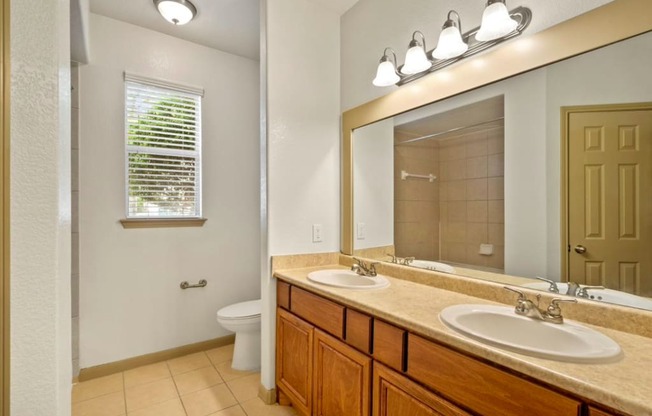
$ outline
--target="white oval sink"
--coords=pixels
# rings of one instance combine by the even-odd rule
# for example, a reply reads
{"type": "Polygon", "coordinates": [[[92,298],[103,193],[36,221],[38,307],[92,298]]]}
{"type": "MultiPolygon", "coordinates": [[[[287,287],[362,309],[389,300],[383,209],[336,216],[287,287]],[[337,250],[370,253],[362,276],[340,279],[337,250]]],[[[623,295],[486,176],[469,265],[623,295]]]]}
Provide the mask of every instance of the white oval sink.
{"type": "Polygon", "coordinates": [[[597,331],[567,320],[562,324],[555,324],[533,319],[515,314],[514,308],[494,305],[456,305],[443,309],[439,316],[443,323],[462,334],[479,341],[527,355],[560,361],[582,363],[599,363],[616,361],[622,354],[620,346],[610,338],[597,331]]]}
{"type": "MultiPolygon", "coordinates": [[[[588,299],[593,300],[644,309],[652,310],[652,299],[647,298],[612,289],[586,289],[589,295],[588,299]]],[[[547,291],[551,284],[544,282],[534,282],[522,285],[524,287],[540,290],[547,291]]],[[[561,294],[565,294],[568,289],[568,283],[557,283],[557,285],[561,294]]]]}
{"type": "Polygon", "coordinates": [[[342,269],[330,269],[311,272],[308,275],[308,279],[313,282],[330,286],[352,289],[359,289],[366,290],[383,288],[389,286],[390,283],[388,279],[381,275],[373,276],[362,276],[353,271],[342,269]]]}

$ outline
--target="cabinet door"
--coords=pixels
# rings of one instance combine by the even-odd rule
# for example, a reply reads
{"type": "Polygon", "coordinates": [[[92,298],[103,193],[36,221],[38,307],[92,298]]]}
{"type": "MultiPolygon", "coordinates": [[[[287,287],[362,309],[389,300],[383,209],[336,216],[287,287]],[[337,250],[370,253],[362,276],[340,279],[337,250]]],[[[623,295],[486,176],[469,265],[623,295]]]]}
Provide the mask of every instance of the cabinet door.
{"type": "Polygon", "coordinates": [[[315,329],[314,372],[314,416],[369,416],[370,406],[371,362],[370,358],[320,330],[315,329]]]}
{"type": "Polygon", "coordinates": [[[392,370],[375,362],[373,368],[373,416],[395,416],[399,415],[422,416],[468,416],[469,414],[438,396],[392,370]]]}
{"type": "Polygon", "coordinates": [[[277,340],[276,363],[276,383],[279,390],[279,395],[285,395],[297,411],[306,416],[311,415],[313,374],[312,372],[314,327],[302,320],[282,309],[277,308],[277,340]]]}

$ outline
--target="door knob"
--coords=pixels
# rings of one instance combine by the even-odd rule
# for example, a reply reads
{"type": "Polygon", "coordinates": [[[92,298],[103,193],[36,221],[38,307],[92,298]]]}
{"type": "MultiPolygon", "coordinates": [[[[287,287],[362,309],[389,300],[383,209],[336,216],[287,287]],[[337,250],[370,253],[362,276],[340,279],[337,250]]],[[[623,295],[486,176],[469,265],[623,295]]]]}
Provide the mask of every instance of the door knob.
{"type": "Polygon", "coordinates": [[[581,245],[576,245],[574,248],[575,252],[582,254],[586,253],[586,247],[585,247],[581,245]]]}

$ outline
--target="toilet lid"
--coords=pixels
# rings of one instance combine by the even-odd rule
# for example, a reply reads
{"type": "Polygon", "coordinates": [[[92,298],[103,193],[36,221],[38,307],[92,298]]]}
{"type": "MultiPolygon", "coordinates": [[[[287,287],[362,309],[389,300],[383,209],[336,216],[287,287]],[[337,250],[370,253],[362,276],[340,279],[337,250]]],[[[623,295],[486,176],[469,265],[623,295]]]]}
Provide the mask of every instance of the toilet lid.
{"type": "Polygon", "coordinates": [[[218,316],[222,318],[231,319],[237,319],[248,318],[261,315],[261,301],[259,298],[258,300],[248,301],[234,304],[227,306],[223,308],[218,311],[218,316]]]}

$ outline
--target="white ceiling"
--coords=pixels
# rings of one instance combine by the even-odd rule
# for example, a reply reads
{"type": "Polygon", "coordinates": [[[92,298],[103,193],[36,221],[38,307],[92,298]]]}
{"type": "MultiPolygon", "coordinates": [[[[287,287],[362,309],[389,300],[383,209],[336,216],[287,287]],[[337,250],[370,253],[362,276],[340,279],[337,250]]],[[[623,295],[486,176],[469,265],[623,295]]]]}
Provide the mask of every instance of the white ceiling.
{"type": "MultiPolygon", "coordinates": [[[[198,11],[196,18],[185,26],[175,26],[165,21],[158,13],[152,0],[90,0],[90,6],[91,12],[153,30],[227,52],[257,60],[259,59],[259,0],[192,0],[198,11]]],[[[359,0],[307,0],[342,15],[359,0]]]]}

